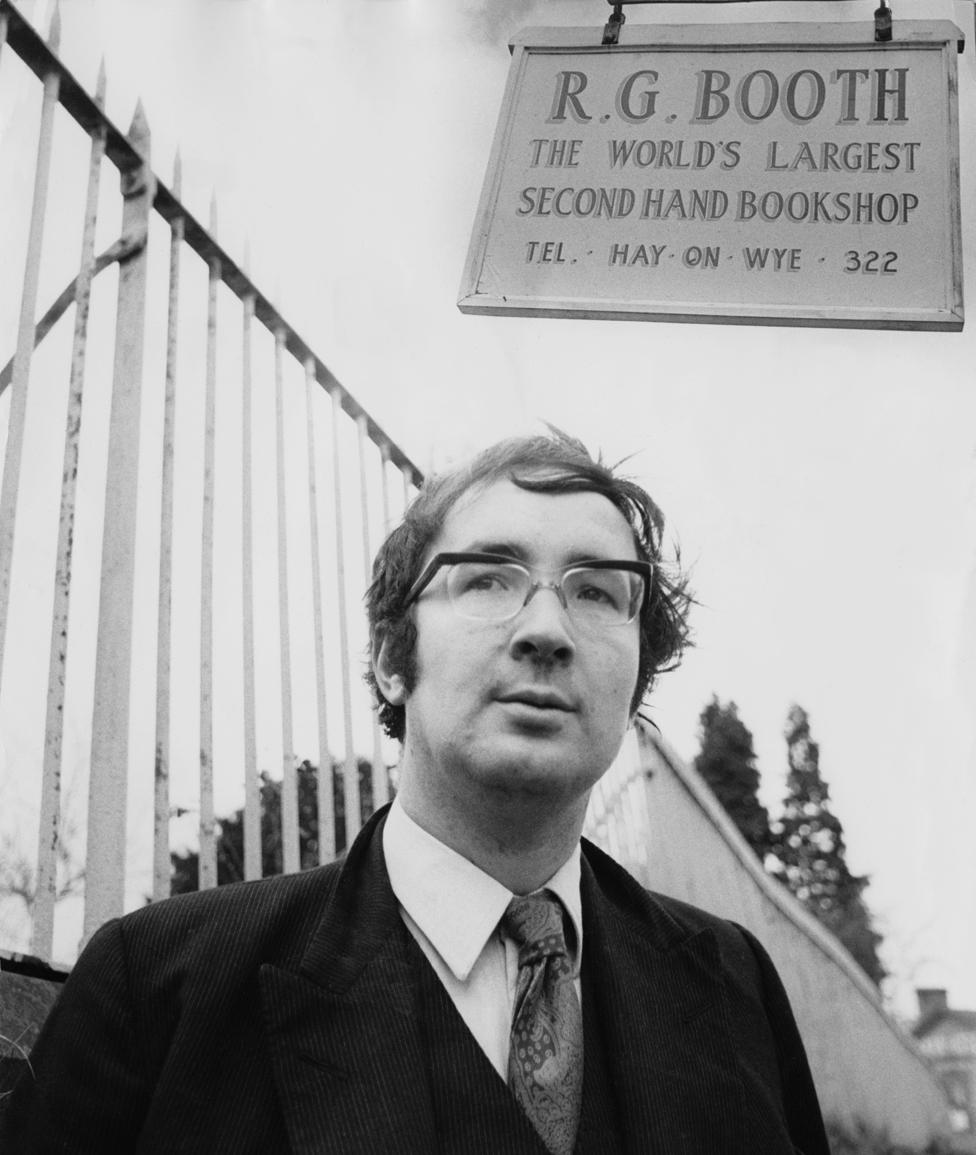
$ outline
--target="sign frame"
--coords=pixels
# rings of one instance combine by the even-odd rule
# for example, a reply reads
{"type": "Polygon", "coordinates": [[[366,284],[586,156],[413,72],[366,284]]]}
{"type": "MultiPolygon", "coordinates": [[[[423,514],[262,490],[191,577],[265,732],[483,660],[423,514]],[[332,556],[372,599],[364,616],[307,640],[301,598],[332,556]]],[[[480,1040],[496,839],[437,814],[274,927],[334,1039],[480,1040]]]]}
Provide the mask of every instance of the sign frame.
{"type": "MultiPolygon", "coordinates": [[[[856,328],[960,331],[964,323],[957,73],[955,54],[963,49],[963,33],[950,21],[897,21],[892,42],[874,43],[874,23],[773,23],[726,25],[623,25],[618,45],[602,46],[600,29],[571,27],[525,28],[510,42],[512,60],[482,190],[457,303],[463,313],[483,315],[856,328]],[[512,178],[506,165],[518,176],[526,163],[511,156],[527,69],[537,54],[565,58],[567,68],[612,54],[684,53],[811,52],[863,52],[871,57],[869,67],[880,67],[886,52],[938,53],[945,103],[938,111],[945,134],[944,180],[938,196],[936,238],[925,236],[926,245],[938,241],[938,273],[933,275],[932,299],[894,307],[860,300],[853,304],[833,304],[819,300],[782,303],[750,300],[747,294],[725,300],[677,300],[668,297],[667,285],[635,298],[594,293],[538,292],[519,282],[514,258],[498,259],[506,222],[498,209],[506,179],[511,193],[512,178]]],[[[880,278],[860,280],[870,289],[886,283],[880,278]]],[[[508,220],[516,219],[508,200],[508,220]]],[[[559,179],[558,172],[538,179],[559,179]]]]}

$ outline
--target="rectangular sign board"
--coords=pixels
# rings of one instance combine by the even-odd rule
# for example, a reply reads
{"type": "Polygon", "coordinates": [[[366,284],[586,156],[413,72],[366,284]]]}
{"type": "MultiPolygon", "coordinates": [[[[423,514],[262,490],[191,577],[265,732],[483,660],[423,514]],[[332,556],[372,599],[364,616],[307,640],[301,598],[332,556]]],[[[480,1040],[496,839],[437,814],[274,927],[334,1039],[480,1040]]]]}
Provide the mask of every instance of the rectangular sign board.
{"type": "Polygon", "coordinates": [[[513,60],[470,246],[458,307],[464,312],[502,315],[952,330],[963,326],[956,53],[962,34],[950,22],[895,21],[893,41],[876,45],[873,24],[624,25],[618,45],[602,47],[600,29],[527,29],[513,41],[513,60]]]}

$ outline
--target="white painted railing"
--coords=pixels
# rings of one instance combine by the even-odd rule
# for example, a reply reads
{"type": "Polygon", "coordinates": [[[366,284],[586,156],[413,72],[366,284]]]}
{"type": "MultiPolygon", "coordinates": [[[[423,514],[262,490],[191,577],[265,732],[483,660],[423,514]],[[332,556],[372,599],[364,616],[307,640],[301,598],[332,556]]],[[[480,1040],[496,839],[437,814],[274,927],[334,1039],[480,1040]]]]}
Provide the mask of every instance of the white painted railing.
{"type": "MultiPolygon", "coordinates": [[[[3,854],[20,856],[32,895],[29,942],[2,943],[69,962],[80,939],[123,909],[169,893],[173,841],[199,847],[199,886],[217,885],[219,816],[244,808],[244,876],[261,875],[260,773],[280,777],[283,869],[300,867],[298,765],[318,765],[318,861],[328,861],[359,827],[362,811],[388,798],[386,750],[361,681],[365,636],[361,601],[373,548],[421,479],[418,471],[218,242],[216,205],[205,229],[181,201],[179,157],[168,188],[152,170],[149,126],[139,107],[126,134],[106,118],[104,73],[92,98],[59,60],[57,15],[46,43],[8,0],[0,0],[0,90],[10,106],[42,87],[34,185],[4,192],[0,248],[1,305],[24,268],[16,331],[0,326],[0,358],[13,354],[0,379],[0,424],[6,431],[0,499],[0,715],[6,824],[0,815],[3,854]],[[58,904],[59,870],[83,874],[84,909],[70,917],[58,904]],[[81,253],[67,287],[38,321],[50,284],[64,279],[66,249],[81,253]],[[60,492],[39,465],[64,429],[60,492]],[[122,207],[119,239],[96,257],[96,241],[122,207]],[[72,154],[80,130],[89,140],[86,174],[54,145],[72,154]],[[345,826],[335,835],[333,767],[340,780],[345,826]],[[360,798],[359,760],[371,761],[368,797],[360,798]],[[120,183],[114,204],[101,177],[114,167],[120,183]],[[88,801],[66,825],[65,811],[85,788],[88,801]],[[55,947],[56,914],[66,925],[55,947]],[[49,653],[45,679],[35,659],[49,653]],[[17,238],[29,238],[21,265],[17,238]],[[88,619],[98,620],[92,646],[88,619]]],[[[17,147],[0,165],[23,170],[25,153],[17,147]]]]}

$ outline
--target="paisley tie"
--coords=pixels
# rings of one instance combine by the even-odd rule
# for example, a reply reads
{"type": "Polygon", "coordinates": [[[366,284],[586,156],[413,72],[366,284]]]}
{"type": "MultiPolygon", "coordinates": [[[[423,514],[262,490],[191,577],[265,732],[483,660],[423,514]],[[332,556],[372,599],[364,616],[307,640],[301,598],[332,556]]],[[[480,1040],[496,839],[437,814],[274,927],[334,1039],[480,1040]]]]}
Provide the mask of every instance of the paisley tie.
{"type": "Polygon", "coordinates": [[[562,907],[549,891],[511,900],[503,919],[503,927],[519,948],[519,966],[508,1067],[508,1085],[552,1155],[571,1155],[575,1143],[581,1104],[583,1064],[583,1038],[581,1009],[575,989],[563,930],[562,907]]]}

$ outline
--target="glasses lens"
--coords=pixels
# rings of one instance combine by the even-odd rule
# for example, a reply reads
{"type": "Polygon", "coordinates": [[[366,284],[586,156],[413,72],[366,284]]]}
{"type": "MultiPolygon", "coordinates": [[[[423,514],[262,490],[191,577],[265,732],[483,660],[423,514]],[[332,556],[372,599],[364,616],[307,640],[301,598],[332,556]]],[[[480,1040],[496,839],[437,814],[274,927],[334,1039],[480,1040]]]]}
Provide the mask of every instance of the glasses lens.
{"type": "Polygon", "coordinates": [[[460,562],[449,567],[447,581],[448,593],[455,611],[466,617],[489,620],[501,620],[515,615],[523,605],[530,587],[530,577],[525,569],[515,564],[475,562],[460,562]]]}
{"type": "Polygon", "coordinates": [[[639,611],[643,595],[643,578],[639,574],[629,570],[606,568],[597,569],[577,568],[566,573],[563,580],[563,591],[570,614],[576,619],[599,626],[624,624],[632,620],[639,611]]]}

